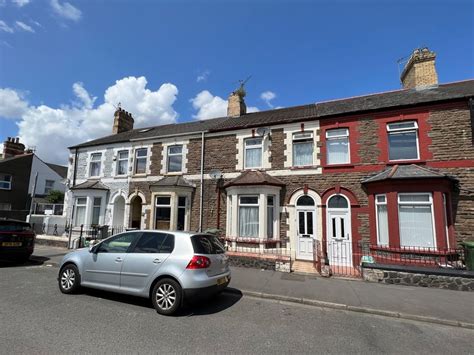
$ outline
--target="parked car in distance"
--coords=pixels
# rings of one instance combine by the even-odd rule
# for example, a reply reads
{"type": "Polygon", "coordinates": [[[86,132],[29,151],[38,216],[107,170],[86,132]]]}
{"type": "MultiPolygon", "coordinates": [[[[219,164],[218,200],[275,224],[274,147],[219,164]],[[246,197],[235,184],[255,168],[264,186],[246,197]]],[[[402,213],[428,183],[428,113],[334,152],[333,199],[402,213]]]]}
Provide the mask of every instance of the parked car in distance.
{"type": "Polygon", "coordinates": [[[87,287],[150,298],[158,313],[168,315],[175,313],[182,305],[184,300],[220,293],[230,283],[231,275],[225,250],[218,238],[214,235],[199,233],[176,232],[155,230],[140,230],[124,232],[108,238],[88,248],[79,249],[66,255],[61,262],[58,280],[60,291],[67,294],[76,292],[80,287],[87,287]]]}
{"type": "Polygon", "coordinates": [[[0,219],[0,260],[3,260],[17,262],[26,262],[30,257],[34,250],[35,241],[36,235],[31,227],[29,223],[23,221],[11,219],[0,219]]]}

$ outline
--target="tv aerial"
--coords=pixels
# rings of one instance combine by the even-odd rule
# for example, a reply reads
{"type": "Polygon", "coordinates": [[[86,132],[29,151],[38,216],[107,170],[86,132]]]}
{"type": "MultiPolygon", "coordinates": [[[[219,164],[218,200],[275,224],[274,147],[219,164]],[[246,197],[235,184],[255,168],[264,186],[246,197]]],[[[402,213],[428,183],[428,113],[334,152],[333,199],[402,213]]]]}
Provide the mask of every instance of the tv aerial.
{"type": "Polygon", "coordinates": [[[269,128],[267,127],[260,127],[256,129],[256,131],[257,135],[264,138],[267,137],[271,140],[270,132],[271,132],[269,128]]]}

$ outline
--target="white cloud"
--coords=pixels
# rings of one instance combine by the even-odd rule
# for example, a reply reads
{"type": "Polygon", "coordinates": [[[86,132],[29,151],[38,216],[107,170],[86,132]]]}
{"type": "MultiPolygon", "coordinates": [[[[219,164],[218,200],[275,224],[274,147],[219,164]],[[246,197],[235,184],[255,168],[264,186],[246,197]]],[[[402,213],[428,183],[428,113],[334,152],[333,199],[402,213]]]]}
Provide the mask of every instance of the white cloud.
{"type": "Polygon", "coordinates": [[[30,0],[12,0],[12,2],[16,4],[18,7],[22,7],[30,3],[30,0]]]}
{"type": "Polygon", "coordinates": [[[276,98],[276,94],[274,92],[270,91],[266,91],[262,93],[261,92],[260,98],[271,108],[273,108],[274,107],[271,101],[276,98]]]}
{"type": "MultiPolygon", "coordinates": [[[[71,105],[62,105],[57,108],[45,105],[29,106],[24,101],[22,108],[19,123],[19,135],[22,142],[29,147],[35,147],[38,155],[47,162],[65,163],[68,155],[67,147],[76,144],[107,135],[112,134],[113,117],[116,105],[120,102],[123,108],[132,113],[135,120],[135,128],[176,122],[178,115],[173,106],[178,94],[178,89],[174,84],[166,83],[154,91],[147,88],[147,81],[145,77],[126,77],[117,81],[104,92],[104,103],[94,107],[95,98],[87,92],[82,83],[75,83],[72,88],[77,100],[71,105]]],[[[0,102],[0,108],[4,106],[0,102]]],[[[1,109],[0,116],[3,116],[1,109]]]]}
{"type": "Polygon", "coordinates": [[[12,119],[19,119],[25,113],[28,108],[28,104],[23,98],[21,94],[14,90],[9,88],[0,88],[0,117],[12,119]]]}
{"type": "Polygon", "coordinates": [[[50,3],[53,10],[57,15],[65,19],[75,21],[79,21],[82,16],[82,14],[81,10],[75,7],[71,4],[68,2],[62,2],[64,3],[60,5],[59,0],[51,0],[50,3]]]}
{"type": "Polygon", "coordinates": [[[196,81],[197,82],[207,81],[208,78],[210,74],[210,71],[208,70],[206,70],[204,71],[197,76],[196,81]]]}
{"type": "MultiPolygon", "coordinates": [[[[199,111],[192,117],[198,120],[203,120],[212,118],[221,117],[227,116],[227,107],[228,105],[227,100],[222,99],[221,97],[212,95],[208,90],[203,90],[190,100],[194,109],[199,111]]],[[[257,112],[260,110],[256,107],[250,106],[247,109],[247,113],[257,112]]]]}
{"type": "Polygon", "coordinates": [[[14,31],[12,27],[11,27],[6,23],[2,20],[0,20],[0,31],[3,31],[9,33],[13,33],[14,31]]]}
{"type": "Polygon", "coordinates": [[[16,21],[16,27],[28,32],[35,33],[35,30],[30,26],[20,21],[16,21]]]}

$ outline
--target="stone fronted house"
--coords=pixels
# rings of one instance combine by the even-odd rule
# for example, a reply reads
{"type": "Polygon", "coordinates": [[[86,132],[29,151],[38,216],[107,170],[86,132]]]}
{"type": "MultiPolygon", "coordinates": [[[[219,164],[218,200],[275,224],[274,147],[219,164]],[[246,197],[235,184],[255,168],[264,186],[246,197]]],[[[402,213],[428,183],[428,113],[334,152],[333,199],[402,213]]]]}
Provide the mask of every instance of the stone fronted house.
{"type": "Polygon", "coordinates": [[[65,213],[75,225],[103,224],[148,229],[204,231],[210,229],[219,229],[231,252],[271,259],[275,254],[284,255],[289,260],[316,261],[319,247],[329,264],[357,265],[361,258],[356,249],[362,240],[367,242],[374,253],[411,248],[439,253],[455,247],[459,241],[472,238],[474,227],[474,187],[473,108],[474,80],[438,85],[434,53],[425,49],[413,52],[402,74],[403,90],[246,114],[243,89],[229,95],[228,116],[202,121],[133,129],[133,116],[120,108],[115,112],[113,135],[70,147],[69,177],[71,188],[67,195],[65,213]]]}

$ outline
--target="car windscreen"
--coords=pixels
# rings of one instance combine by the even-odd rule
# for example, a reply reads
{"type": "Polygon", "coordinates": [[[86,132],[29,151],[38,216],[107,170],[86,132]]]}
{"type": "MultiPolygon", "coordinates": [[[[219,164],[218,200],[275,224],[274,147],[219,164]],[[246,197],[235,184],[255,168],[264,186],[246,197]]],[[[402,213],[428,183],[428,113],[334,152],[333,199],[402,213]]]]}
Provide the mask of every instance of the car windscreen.
{"type": "Polygon", "coordinates": [[[191,239],[194,251],[197,254],[221,254],[225,252],[224,247],[217,237],[212,235],[192,235],[191,239]]]}
{"type": "Polygon", "coordinates": [[[0,220],[0,232],[13,232],[30,231],[31,229],[30,224],[25,222],[17,221],[0,220]]]}

